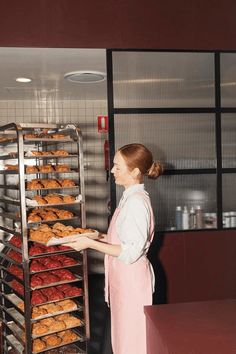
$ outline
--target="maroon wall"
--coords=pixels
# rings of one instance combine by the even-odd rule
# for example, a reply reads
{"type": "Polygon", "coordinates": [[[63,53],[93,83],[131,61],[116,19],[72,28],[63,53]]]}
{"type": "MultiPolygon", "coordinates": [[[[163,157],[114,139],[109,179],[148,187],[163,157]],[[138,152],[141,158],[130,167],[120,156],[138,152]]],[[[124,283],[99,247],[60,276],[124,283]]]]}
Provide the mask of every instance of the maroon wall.
{"type": "Polygon", "coordinates": [[[101,48],[133,48],[186,49],[236,49],[236,0],[231,0],[180,0],[176,1],[170,0],[161,1],[155,0],[45,0],[34,1],[30,0],[9,0],[0,2],[0,46],[58,47],[101,48]]]}
{"type": "Polygon", "coordinates": [[[165,272],[167,280],[167,296],[168,302],[174,302],[195,301],[232,298],[236,298],[236,231],[206,231],[202,232],[193,232],[171,233],[165,235],[164,240],[159,256],[160,260],[165,272]]]}
{"type": "MultiPolygon", "coordinates": [[[[9,0],[0,2],[0,46],[53,47],[104,48],[145,48],[168,49],[198,49],[206,50],[215,49],[236,50],[236,0],[180,0],[176,1],[170,0],[163,1],[153,0],[42,0],[35,1],[29,0],[9,0]]],[[[167,234],[160,255],[161,260],[167,274],[169,302],[189,300],[226,298],[236,296],[235,285],[235,262],[236,238],[233,232],[190,233],[167,234]]]]}

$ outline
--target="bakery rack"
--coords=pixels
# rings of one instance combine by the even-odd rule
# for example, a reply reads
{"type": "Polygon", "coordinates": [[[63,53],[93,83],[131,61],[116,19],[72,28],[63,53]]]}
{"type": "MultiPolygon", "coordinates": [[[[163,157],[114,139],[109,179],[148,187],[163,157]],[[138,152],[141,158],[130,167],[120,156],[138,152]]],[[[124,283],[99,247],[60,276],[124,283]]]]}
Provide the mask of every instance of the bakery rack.
{"type": "Polygon", "coordinates": [[[87,353],[87,346],[90,335],[89,321],[88,287],[87,264],[87,252],[76,252],[70,248],[58,246],[48,247],[30,239],[30,230],[44,224],[53,227],[57,222],[66,226],[86,228],[84,169],[84,164],[82,134],[78,126],[73,124],[62,125],[56,124],[19,124],[11,123],[0,127],[0,241],[1,245],[0,268],[0,312],[3,328],[2,333],[3,353],[17,353],[22,354],[60,352],[67,353],[87,353]],[[29,222],[28,218],[33,209],[45,216],[48,209],[53,207],[53,219],[40,220],[29,222]],[[49,332],[43,332],[41,326],[38,333],[33,332],[34,326],[46,321],[55,325],[48,326],[49,332]],[[56,202],[46,203],[48,194],[57,194],[56,202]],[[45,204],[31,204],[36,195],[43,199],[45,204]],[[38,179],[41,188],[32,188],[32,179],[38,179]],[[59,218],[54,215],[63,215],[62,211],[70,212],[71,217],[59,218]],[[36,171],[28,172],[27,166],[34,166],[36,171]],[[63,202],[64,196],[71,196],[70,202],[63,202]],[[52,187],[51,180],[58,181],[56,188],[52,187]],[[62,325],[56,316],[63,316],[62,325]],[[63,170],[62,166],[69,166],[68,170],[63,170]],[[73,182],[67,186],[68,180],[73,182]],[[65,329],[72,331],[64,333],[65,329]],[[63,203],[58,202],[59,198],[63,203]]]}

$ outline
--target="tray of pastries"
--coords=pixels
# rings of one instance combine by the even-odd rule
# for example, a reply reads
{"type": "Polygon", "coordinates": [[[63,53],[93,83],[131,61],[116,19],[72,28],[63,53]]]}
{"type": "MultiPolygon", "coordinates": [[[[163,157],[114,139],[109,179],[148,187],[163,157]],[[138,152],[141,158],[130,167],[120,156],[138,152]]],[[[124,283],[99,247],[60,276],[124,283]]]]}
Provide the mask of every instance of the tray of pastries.
{"type": "Polygon", "coordinates": [[[33,206],[40,205],[40,206],[49,204],[49,205],[53,206],[54,205],[68,204],[72,204],[81,202],[82,198],[81,194],[77,195],[62,194],[52,193],[48,193],[48,194],[41,196],[43,195],[36,195],[32,198],[34,199],[27,200],[26,198],[26,202],[27,206],[33,206]]]}
{"type": "Polygon", "coordinates": [[[67,152],[68,151],[61,149],[57,149],[59,150],[40,151],[36,150],[30,150],[25,153],[25,157],[59,157],[63,157],[71,155],[67,152]]]}
{"type": "Polygon", "coordinates": [[[34,223],[46,221],[52,221],[62,219],[70,219],[74,217],[75,216],[73,213],[73,212],[67,210],[55,208],[50,207],[52,208],[47,207],[42,209],[38,208],[31,210],[28,215],[28,223],[34,223]]]}
{"type": "MultiPolygon", "coordinates": [[[[70,270],[62,268],[58,268],[58,269],[51,270],[49,271],[45,271],[35,274],[32,275],[30,281],[30,285],[32,289],[40,289],[50,285],[52,286],[60,285],[66,283],[64,282],[69,283],[82,280],[82,276],[72,273],[70,270]]],[[[24,278],[23,269],[18,267],[15,265],[10,265],[7,269],[8,272],[16,277],[21,280],[24,278]]],[[[39,270],[40,268],[41,267],[37,265],[39,270]]],[[[38,264],[40,264],[39,261],[38,264]]]]}
{"type": "Polygon", "coordinates": [[[56,173],[54,172],[60,173],[64,173],[73,172],[75,171],[71,170],[70,166],[66,164],[46,164],[42,165],[29,165],[25,167],[26,174],[46,173],[56,173]]]}
{"type": "Polygon", "coordinates": [[[72,226],[67,226],[61,223],[57,222],[51,227],[46,224],[41,224],[38,228],[34,228],[30,230],[30,240],[44,244],[48,246],[53,245],[58,245],[74,241],[79,237],[83,235],[89,237],[93,238],[97,238],[99,234],[98,230],[83,228],[76,228],[72,226]]]}
{"type": "Polygon", "coordinates": [[[53,133],[49,133],[43,132],[41,133],[30,133],[24,134],[24,140],[29,141],[45,141],[58,140],[69,141],[73,140],[70,138],[70,136],[60,133],[57,132],[53,133]]]}
{"type": "Polygon", "coordinates": [[[56,332],[83,326],[85,324],[84,323],[81,319],[76,316],[72,315],[68,313],[64,313],[64,314],[57,315],[52,317],[48,317],[40,320],[32,324],[32,338],[35,338],[40,337],[44,335],[52,334],[56,332]]]}
{"type": "MultiPolygon", "coordinates": [[[[67,313],[78,310],[82,312],[82,307],[73,300],[69,299],[65,300],[60,301],[33,307],[32,309],[31,316],[32,320],[38,320],[46,318],[57,315],[59,315],[67,313]]],[[[17,301],[16,305],[22,312],[24,312],[24,302],[18,298],[18,303],[17,301]]]]}
{"type": "MultiPolygon", "coordinates": [[[[33,290],[31,296],[31,305],[34,306],[50,303],[57,301],[78,297],[83,295],[83,290],[79,287],[66,283],[60,285],[43,288],[39,290],[33,290]]],[[[24,296],[24,286],[16,280],[15,279],[8,283],[8,284],[11,288],[19,294],[19,295],[24,296]]]]}
{"type": "MultiPolygon", "coordinates": [[[[48,247],[41,244],[36,243],[34,244],[33,242],[33,244],[29,246],[29,255],[32,257],[44,254],[53,253],[57,253],[63,251],[71,251],[71,248],[67,246],[60,245],[56,246],[48,246],[48,247]]],[[[20,236],[15,235],[14,234],[10,240],[9,239],[9,244],[14,246],[15,247],[19,248],[19,252],[22,247],[22,240],[20,236]]],[[[8,257],[14,260],[19,263],[23,262],[22,261],[22,257],[21,253],[17,252],[14,250],[9,250],[7,254],[8,257]]]]}
{"type": "Polygon", "coordinates": [[[51,348],[56,348],[63,345],[73,343],[77,341],[82,341],[84,340],[82,336],[78,333],[75,331],[69,329],[57,333],[55,334],[49,335],[39,338],[33,340],[33,347],[32,349],[33,353],[36,353],[44,351],[51,348]]]}
{"type": "Polygon", "coordinates": [[[32,179],[31,181],[27,181],[26,184],[26,188],[29,190],[48,189],[71,188],[76,187],[77,187],[75,181],[71,179],[42,179],[36,178],[38,179],[32,179]]]}

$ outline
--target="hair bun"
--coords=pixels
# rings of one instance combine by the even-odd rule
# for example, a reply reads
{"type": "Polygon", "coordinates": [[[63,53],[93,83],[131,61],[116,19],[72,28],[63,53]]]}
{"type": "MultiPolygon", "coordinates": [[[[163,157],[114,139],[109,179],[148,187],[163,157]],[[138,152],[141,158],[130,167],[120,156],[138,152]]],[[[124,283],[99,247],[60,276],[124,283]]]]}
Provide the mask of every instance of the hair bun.
{"type": "Polygon", "coordinates": [[[163,173],[164,169],[162,165],[158,162],[153,162],[147,174],[148,178],[155,179],[156,179],[163,173]]]}

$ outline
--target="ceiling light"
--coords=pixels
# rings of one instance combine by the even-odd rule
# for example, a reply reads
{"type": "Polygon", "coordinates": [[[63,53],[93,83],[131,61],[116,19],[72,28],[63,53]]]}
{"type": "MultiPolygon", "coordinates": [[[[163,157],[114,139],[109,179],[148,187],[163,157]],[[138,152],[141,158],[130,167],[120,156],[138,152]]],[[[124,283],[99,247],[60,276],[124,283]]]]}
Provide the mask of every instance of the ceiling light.
{"type": "Polygon", "coordinates": [[[88,70],[90,71],[78,71],[66,73],[64,76],[64,78],[72,82],[79,83],[95,83],[104,81],[106,77],[106,74],[103,72],[96,71],[92,71],[88,70]]]}
{"type": "Polygon", "coordinates": [[[30,78],[22,77],[20,77],[15,79],[17,80],[15,81],[23,83],[28,83],[32,81],[30,78]]]}

